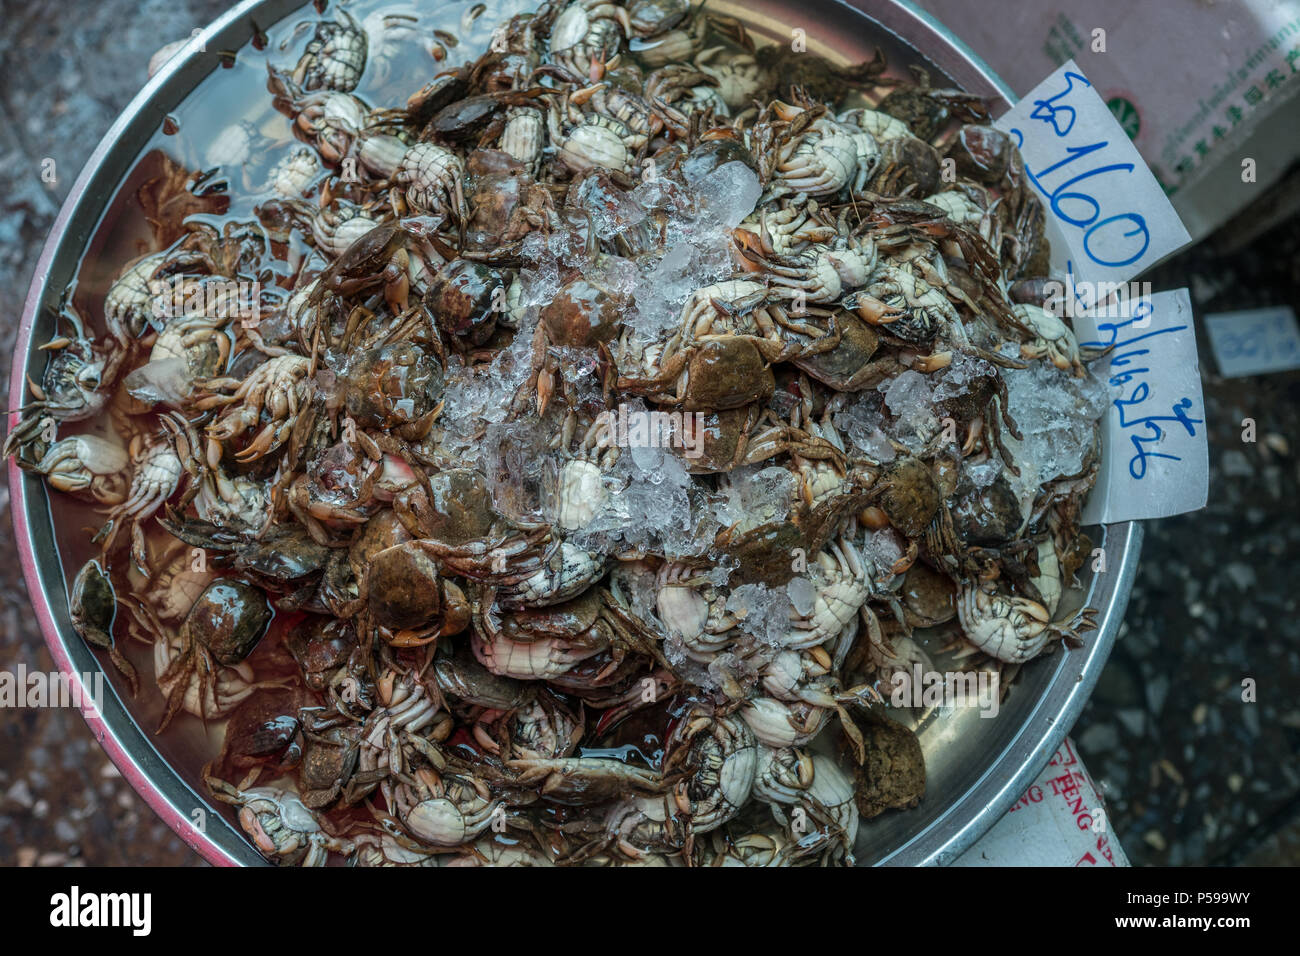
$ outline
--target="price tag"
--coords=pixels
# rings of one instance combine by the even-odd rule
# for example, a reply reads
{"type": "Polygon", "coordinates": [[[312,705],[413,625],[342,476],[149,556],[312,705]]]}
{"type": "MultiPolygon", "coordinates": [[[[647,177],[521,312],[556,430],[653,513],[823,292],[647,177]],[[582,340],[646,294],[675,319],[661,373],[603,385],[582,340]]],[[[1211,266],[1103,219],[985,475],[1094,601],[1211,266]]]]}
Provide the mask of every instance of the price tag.
{"type": "Polygon", "coordinates": [[[1205,316],[1206,328],[1221,374],[1226,377],[1240,377],[1300,368],[1300,335],[1295,314],[1288,306],[1265,308],[1212,314],[1205,316]]]}
{"type": "Polygon", "coordinates": [[[1090,365],[1093,374],[1112,391],[1112,401],[1102,421],[1102,470],[1082,514],[1083,523],[1106,523],[1164,517],[1204,508],[1208,497],[1208,449],[1192,313],[1187,289],[1178,289],[1138,300],[1119,317],[1110,316],[1111,308],[1074,317],[1075,332],[1080,345],[1111,350],[1090,365]]]}
{"type": "Polygon", "coordinates": [[[1029,180],[1047,208],[1052,244],[1052,267],[1073,285],[1077,310],[1083,311],[1104,300],[1114,286],[1125,283],[1191,239],[1149,168],[1095,89],[1071,59],[995,122],[1020,147],[1029,180]]]}

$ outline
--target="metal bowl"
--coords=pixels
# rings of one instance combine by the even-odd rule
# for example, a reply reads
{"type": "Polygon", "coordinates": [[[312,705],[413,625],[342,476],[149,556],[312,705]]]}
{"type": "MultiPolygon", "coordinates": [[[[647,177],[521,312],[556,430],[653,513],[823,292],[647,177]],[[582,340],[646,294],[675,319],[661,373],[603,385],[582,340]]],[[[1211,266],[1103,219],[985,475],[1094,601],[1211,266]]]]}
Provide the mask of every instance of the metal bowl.
{"type": "MultiPolygon", "coordinates": [[[[856,850],[859,864],[947,864],[961,854],[1012,806],[1050,759],[1079,714],[1112,648],[1130,591],[1140,549],[1141,526],[1128,523],[1088,529],[1095,543],[1104,549],[1106,573],[1090,577],[1077,599],[1099,609],[1098,630],[1089,634],[1084,648],[1041,658],[1025,666],[996,719],[981,719],[972,707],[950,717],[929,717],[916,728],[927,762],[927,794],[917,809],[885,814],[862,825],[856,850]]],[[[11,372],[10,409],[23,405],[26,375],[40,375],[45,357],[32,346],[53,336],[51,314],[117,189],[170,112],[219,64],[214,50],[240,50],[256,32],[304,8],[303,0],[243,0],[201,33],[188,49],[168,62],[127,107],[94,151],[61,209],[39,259],[25,305],[11,372]]],[[[710,9],[739,14],[760,33],[779,38],[803,28],[810,50],[847,62],[861,61],[880,44],[892,61],[925,65],[939,80],[989,98],[998,110],[1010,106],[1014,95],[977,56],[932,17],[902,0],[821,0],[794,5],[785,0],[751,0],[742,6],[713,0],[710,9]]],[[[171,828],[211,864],[260,865],[266,863],[232,822],[229,808],[213,805],[190,774],[178,770],[136,720],[108,674],[100,712],[88,707],[82,713],[99,743],[134,788],[171,828]]],[[[85,692],[82,676],[101,670],[98,660],[71,628],[67,606],[68,583],[60,559],[46,485],[9,463],[14,532],[33,607],[57,667],[85,692]]]]}

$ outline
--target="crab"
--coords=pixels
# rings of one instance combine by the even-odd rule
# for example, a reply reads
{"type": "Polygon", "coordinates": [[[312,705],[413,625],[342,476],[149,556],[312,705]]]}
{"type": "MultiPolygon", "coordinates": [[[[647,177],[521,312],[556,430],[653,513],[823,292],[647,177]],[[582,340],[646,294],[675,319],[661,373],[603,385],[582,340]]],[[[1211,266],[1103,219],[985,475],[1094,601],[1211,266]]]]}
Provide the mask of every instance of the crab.
{"type": "Polygon", "coordinates": [[[150,281],[168,256],[162,252],[145,255],[133,260],[123,269],[105,297],[104,306],[105,323],[110,333],[124,345],[143,334],[151,316],[151,301],[154,297],[150,281]]]}
{"type": "Polygon", "coordinates": [[[463,191],[464,165],[459,155],[437,144],[421,142],[410,147],[403,155],[392,177],[394,188],[391,194],[391,200],[395,213],[401,218],[409,207],[422,214],[462,216],[465,206],[463,191]]]}
{"type": "MultiPolygon", "coordinates": [[[[824,646],[819,645],[803,650],[782,650],[764,668],[761,679],[763,691],[777,700],[789,702],[803,702],[822,708],[833,708],[836,704],[837,678],[833,675],[837,669],[836,660],[824,646]]],[[[856,622],[851,620],[845,630],[856,634],[856,622]]],[[[847,646],[852,642],[836,640],[835,644],[847,646]]]]}
{"type": "Polygon", "coordinates": [[[1096,611],[1085,607],[1066,622],[1053,621],[1049,612],[1042,604],[1023,597],[1009,596],[999,592],[991,582],[968,582],[962,582],[957,605],[958,617],[967,640],[978,650],[1004,663],[1021,664],[1039,655],[1054,636],[1078,641],[1080,631],[1096,628],[1092,618],[1096,611]]]}
{"type": "Polygon", "coordinates": [[[165,437],[137,435],[130,441],[128,448],[132,469],[130,489],[126,497],[110,509],[107,520],[101,531],[103,553],[108,556],[114,549],[123,525],[129,524],[131,554],[136,566],[147,569],[148,563],[143,525],[177,490],[183,470],[180,460],[165,437]]]}
{"type": "Polygon", "coordinates": [[[727,598],[711,585],[706,577],[696,574],[689,566],[676,562],[665,562],[656,574],[656,611],[671,639],[680,641],[687,656],[700,663],[708,663],[735,641],[738,619],[726,610],[727,598]]]}
{"type": "Polygon", "coordinates": [[[243,380],[228,378],[212,379],[205,382],[206,392],[194,402],[201,411],[220,407],[226,409],[207,429],[207,455],[210,463],[220,459],[223,443],[241,436],[261,423],[264,413],[269,420],[235,457],[241,461],[252,461],[272,452],[287,440],[299,413],[309,397],[311,359],[296,355],[284,355],[272,358],[256,368],[243,380]]]}
{"type": "MultiPolygon", "coordinates": [[[[332,296],[351,296],[376,286],[381,286],[385,302],[395,315],[404,316],[409,310],[409,297],[413,283],[431,284],[433,274],[446,258],[455,255],[437,235],[436,230],[443,220],[439,217],[417,217],[405,220],[378,224],[353,240],[310,286],[289,301],[290,314],[296,316],[301,335],[308,327],[321,329],[326,344],[331,348],[340,347],[334,333],[321,321],[332,296]]],[[[348,334],[355,334],[358,320],[370,316],[369,311],[354,311],[348,318],[348,334]]]]}
{"type": "Polygon", "coordinates": [[[601,578],[605,574],[606,564],[604,556],[568,541],[560,540],[558,546],[522,562],[517,571],[512,572],[499,589],[496,600],[505,608],[528,608],[545,607],[565,601],[581,593],[601,578]]]}
{"type": "MultiPolygon", "coordinates": [[[[168,320],[155,339],[147,362],[126,376],[122,383],[133,398],[150,406],[159,404],[172,408],[182,408],[195,392],[198,382],[225,370],[232,347],[233,333],[227,331],[233,317],[255,315],[259,303],[224,299],[227,285],[221,280],[212,280],[222,298],[220,307],[214,310],[217,314],[177,314],[168,320]]],[[[204,295],[197,287],[206,284],[200,280],[186,279],[182,285],[198,296],[204,295]]]]}
{"type": "Polygon", "coordinates": [[[323,172],[316,152],[308,147],[303,146],[295,149],[275,164],[271,170],[264,188],[283,198],[300,199],[316,179],[323,172]]]}
{"type": "Polygon", "coordinates": [[[730,116],[730,110],[719,88],[719,81],[707,72],[682,64],[670,64],[655,70],[646,80],[645,97],[659,119],[675,130],[686,130],[688,121],[685,114],[676,107],[683,106],[689,112],[710,109],[719,117],[730,116]]]}
{"type": "Polygon", "coordinates": [[[295,793],[278,787],[257,787],[242,789],[211,775],[205,775],[205,782],[213,796],[220,801],[237,806],[240,825],[253,841],[255,847],[269,860],[312,867],[325,865],[330,852],[346,854],[353,852],[354,844],[350,840],[332,835],[324,829],[320,821],[295,793]]]}
{"type": "Polygon", "coordinates": [[[191,478],[189,487],[171,514],[179,513],[192,501],[199,519],[212,527],[230,532],[254,534],[263,530],[271,519],[270,498],[266,483],[243,475],[229,476],[219,461],[215,463],[203,458],[204,443],[193,425],[178,414],[162,415],[159,420],[168,434],[177,458],[191,478]]]}
{"type": "Polygon", "coordinates": [[[875,245],[868,236],[839,238],[833,243],[813,245],[801,251],[785,255],[760,256],[746,250],[746,254],[769,275],[773,284],[786,288],[795,298],[815,303],[829,303],[840,299],[843,293],[864,286],[872,279],[877,267],[877,253],[875,245]]]}
{"type": "MultiPolygon", "coordinates": [[[[634,394],[640,393],[656,404],[679,406],[687,411],[712,410],[724,411],[768,400],[775,390],[775,379],[769,363],[779,354],[773,341],[765,336],[723,333],[688,342],[678,333],[666,346],[643,350],[640,366],[650,374],[641,376],[625,375],[618,377],[618,387],[634,394]]],[[[636,352],[626,336],[618,360],[625,362],[636,352]]]]}
{"type": "Polygon", "coordinates": [[[812,741],[821,731],[834,710],[800,701],[790,702],[777,700],[771,697],[761,696],[747,701],[740,711],[742,717],[760,743],[773,748],[803,746],[812,741]]]}
{"type": "MultiPolygon", "coordinates": [[[[942,288],[932,284],[914,267],[891,261],[884,261],[879,264],[873,276],[862,291],[845,300],[845,306],[867,322],[906,342],[919,345],[933,340],[936,335],[943,334],[946,339],[958,343],[968,343],[957,309],[942,288]]],[[[946,365],[937,359],[932,363],[919,366],[926,371],[946,365]]]]}
{"type": "Polygon", "coordinates": [[[497,146],[504,152],[522,164],[531,175],[536,173],[546,140],[546,121],[542,112],[535,108],[516,106],[506,112],[497,146]]]}
{"type": "Polygon", "coordinates": [[[1072,370],[1075,377],[1082,377],[1085,373],[1083,363],[1096,355],[1093,351],[1080,349],[1073,333],[1063,320],[1042,307],[1029,304],[1020,304],[1013,307],[1014,314],[1030,331],[1035,337],[1021,346],[1021,357],[1029,359],[1045,358],[1060,370],[1072,370]]]}
{"type": "Polygon", "coordinates": [[[779,327],[789,319],[784,312],[770,307],[771,299],[766,286],[762,283],[746,279],[732,279],[709,285],[696,290],[689,296],[683,308],[677,334],[666,343],[660,358],[660,364],[682,349],[709,339],[730,335],[751,337],[769,361],[779,361],[786,353],[786,344],[779,327]]]}
{"type": "MultiPolygon", "coordinates": [[[[181,710],[205,721],[225,718],[239,704],[261,689],[284,688],[287,682],[282,679],[258,680],[250,663],[242,661],[228,665],[217,662],[206,644],[221,631],[228,632],[249,622],[249,617],[226,596],[205,606],[201,594],[178,629],[166,626],[145,601],[133,597],[126,605],[132,614],[128,629],[135,639],[152,645],[155,682],[165,701],[165,711],[156,732],[162,733],[181,710]]],[[[269,619],[269,606],[263,611],[269,619]]]]}
{"type": "Polygon", "coordinates": [[[605,64],[617,54],[631,30],[628,10],[607,0],[571,0],[555,18],[550,30],[549,55],[551,62],[559,65],[575,78],[586,77],[603,70],[605,64]]]}
{"type": "Polygon", "coordinates": [[[343,200],[332,202],[324,201],[314,209],[305,205],[301,207],[317,248],[335,258],[341,256],[356,242],[380,225],[379,220],[372,215],[370,210],[360,205],[343,200]]]}
{"type": "Polygon", "coordinates": [[[556,482],[554,516],[557,527],[566,532],[587,527],[603,509],[608,493],[607,487],[608,475],[620,456],[620,450],[614,440],[608,416],[598,416],[586,430],[575,451],[568,451],[576,429],[576,415],[570,413],[558,438],[561,448],[565,450],[565,462],[560,468],[556,482]]]}
{"type": "MultiPolygon", "coordinates": [[[[421,754],[429,751],[433,741],[446,738],[452,726],[441,711],[441,699],[414,675],[388,668],[375,680],[377,703],[361,725],[358,740],[357,779],[352,786],[343,788],[346,802],[354,802],[372,788],[362,781],[380,780],[390,774],[400,774],[408,772],[410,760],[404,743],[418,747],[421,754]]],[[[392,788],[382,784],[386,799],[392,797],[392,788]]]]}
{"type": "Polygon", "coordinates": [[[113,634],[118,603],[114,586],[105,564],[92,558],[83,566],[74,579],[69,596],[69,613],[73,628],[90,646],[106,650],[113,664],[126,679],[133,696],[138,692],[138,678],[135,669],[120,648],[113,634]]]}
{"type": "Polygon", "coordinates": [[[811,648],[836,638],[846,627],[856,620],[859,610],[874,593],[874,586],[869,573],[870,565],[850,540],[840,539],[818,554],[813,578],[816,583],[811,607],[806,614],[793,618],[789,635],[782,643],[789,650],[802,650],[811,648]]]}
{"type": "Polygon", "coordinates": [[[310,94],[293,104],[296,114],[295,125],[315,146],[322,159],[332,165],[337,165],[355,150],[363,131],[372,136],[378,133],[368,128],[371,124],[371,113],[366,103],[348,93],[329,90],[310,94]]]}
{"type": "Polygon", "coordinates": [[[823,108],[805,109],[776,101],[771,106],[772,115],[778,120],[790,125],[779,134],[779,143],[773,164],[773,175],[783,192],[819,197],[834,195],[857,180],[860,146],[857,130],[840,123],[828,116],[823,108]]]}
{"type": "Polygon", "coordinates": [[[474,653],[479,662],[492,673],[501,676],[527,680],[550,680],[563,674],[581,662],[600,653],[601,647],[574,646],[568,641],[557,637],[525,642],[512,641],[499,631],[482,638],[476,633],[472,639],[474,653]]]}
{"type": "Polygon", "coordinates": [[[743,720],[733,715],[719,715],[697,706],[684,714],[666,743],[664,773],[671,773],[680,767],[694,767],[694,772],[689,777],[677,783],[673,795],[678,807],[687,819],[692,834],[702,834],[718,828],[736,816],[749,800],[758,765],[758,746],[753,733],[743,720]]]}
{"type": "Polygon", "coordinates": [[[819,848],[819,860],[824,864],[852,864],[859,821],[853,781],[846,777],[834,760],[822,754],[807,755],[794,748],[760,748],[754,791],[756,798],[768,804],[776,821],[786,828],[792,842],[819,848]],[[795,827],[792,808],[801,808],[802,825],[795,827]]]}
{"type": "Polygon", "coordinates": [[[877,144],[893,139],[904,139],[913,138],[911,131],[905,122],[886,113],[864,108],[857,108],[840,113],[836,118],[839,123],[857,128],[870,135],[877,144]]]}
{"type": "MultiPolygon", "coordinates": [[[[727,53],[723,47],[715,46],[700,51],[693,60],[696,68],[711,79],[717,86],[718,96],[728,110],[739,110],[749,106],[769,81],[768,71],[753,53],[727,53]]],[[[727,115],[726,111],[719,111],[721,115],[727,115]]]]}
{"type": "Polygon", "coordinates": [[[56,443],[34,464],[19,459],[19,466],[44,476],[51,486],[60,491],[89,499],[101,505],[116,506],[125,500],[128,484],[127,473],[129,462],[127,451],[119,444],[91,434],[85,434],[62,439],[56,443]]]}
{"type": "Polygon", "coordinates": [[[84,421],[100,413],[107,403],[109,393],[128,351],[118,345],[102,349],[88,336],[83,320],[66,301],[58,315],[70,327],[71,335],[60,335],[40,347],[51,355],[39,385],[28,377],[28,388],[35,400],[21,408],[22,417],[6,438],[3,455],[12,455],[37,443],[51,444],[54,424],[84,421]]]}
{"type": "Polygon", "coordinates": [[[567,757],[551,759],[525,759],[508,761],[506,765],[518,775],[514,781],[517,785],[536,789],[545,801],[565,806],[581,806],[600,803],[627,795],[650,796],[663,792],[669,784],[664,776],[657,772],[643,769],[617,759],[598,757],[567,757]]]}
{"type": "Polygon", "coordinates": [[[810,244],[829,242],[840,234],[834,223],[824,221],[817,201],[810,199],[804,204],[782,199],[775,209],[770,205],[761,205],[742,222],[735,234],[742,250],[752,251],[759,256],[789,256],[804,249],[810,244]]]}
{"type": "Polygon", "coordinates": [[[582,109],[573,100],[572,93],[562,98],[552,96],[547,114],[547,124],[552,144],[557,148],[557,156],[569,170],[577,174],[596,167],[629,173],[636,168],[637,153],[647,140],[647,136],[616,116],[582,109]]]}
{"type": "Polygon", "coordinates": [[[341,21],[322,21],[317,24],[313,37],[306,47],[294,70],[293,81],[308,91],[323,89],[347,92],[356,87],[365,68],[368,43],[367,34],[346,10],[340,9],[341,21]]]}

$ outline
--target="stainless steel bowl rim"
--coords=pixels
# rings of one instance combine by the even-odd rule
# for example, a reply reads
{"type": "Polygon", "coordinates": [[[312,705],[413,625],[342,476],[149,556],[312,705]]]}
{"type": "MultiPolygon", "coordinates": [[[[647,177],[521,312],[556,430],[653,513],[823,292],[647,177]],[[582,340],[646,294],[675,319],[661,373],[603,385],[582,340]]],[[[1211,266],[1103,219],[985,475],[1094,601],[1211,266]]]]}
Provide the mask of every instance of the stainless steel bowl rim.
{"type": "MultiPolygon", "coordinates": [[[[1096,581],[1088,599],[1103,612],[1083,648],[1056,655],[1056,669],[1047,688],[1008,746],[991,758],[984,773],[927,828],[877,862],[892,865],[943,865],[957,858],[1006,813],[1047,764],[1078,717],[1113,646],[1132,584],[1141,544],[1141,526],[1131,522],[1103,529],[1108,571],[1096,581]]],[[[17,336],[11,373],[9,408],[22,407],[35,327],[48,294],[52,270],[61,253],[78,257],[93,229],[74,237],[68,231],[73,221],[87,218],[82,206],[94,208],[92,228],[102,214],[108,198],[90,189],[129,131],[158,128],[167,112],[216,67],[216,56],[203,50],[241,47],[253,33],[253,12],[261,24],[273,23],[304,4],[301,0],[243,0],[199,33],[144,86],[106,133],[86,163],[59,212],[36,265],[17,336]]],[[[96,739],[126,779],[163,821],[208,862],[217,865],[258,865],[266,862],[225,818],[205,810],[210,801],[194,791],[163,758],[111,689],[102,700],[102,713],[89,704],[81,712],[96,739]]],[[[61,628],[49,595],[64,580],[56,555],[39,555],[32,512],[46,494],[39,480],[22,472],[11,459],[8,472],[15,537],[20,561],[38,623],[57,667],[90,700],[82,675],[99,669],[99,662],[70,627],[61,628]],[[54,560],[53,574],[41,568],[54,560]]],[[[1015,95],[979,57],[935,19],[906,0],[891,0],[878,8],[866,0],[851,4],[838,3],[866,14],[928,58],[949,54],[940,64],[958,85],[1011,104],[1015,95]]],[[[18,422],[18,412],[9,413],[10,429],[18,422]]]]}

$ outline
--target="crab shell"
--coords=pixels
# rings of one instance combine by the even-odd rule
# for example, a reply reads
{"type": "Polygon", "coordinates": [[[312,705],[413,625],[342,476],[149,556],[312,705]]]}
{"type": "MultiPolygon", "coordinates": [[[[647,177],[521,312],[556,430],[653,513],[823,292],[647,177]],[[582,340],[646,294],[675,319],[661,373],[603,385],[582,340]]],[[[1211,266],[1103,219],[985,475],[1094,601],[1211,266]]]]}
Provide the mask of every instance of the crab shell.
{"type": "Polygon", "coordinates": [[[514,642],[498,634],[490,640],[485,640],[475,634],[472,639],[473,651],[479,662],[491,672],[499,676],[528,680],[549,680],[562,675],[587,658],[600,653],[600,648],[576,647],[566,640],[547,638],[526,643],[514,642]]]}
{"type": "MultiPolygon", "coordinates": [[[[684,787],[685,796],[689,800],[692,828],[695,833],[704,833],[717,828],[733,818],[748,801],[754,784],[758,763],[758,747],[754,734],[744,721],[733,718],[701,718],[708,721],[708,726],[690,741],[688,761],[698,768],[684,787]]],[[[692,723],[688,718],[680,727],[692,723]]]]}
{"type": "Polygon", "coordinates": [[[497,805],[475,795],[464,808],[446,797],[423,800],[408,813],[405,819],[406,824],[419,839],[438,846],[458,846],[473,840],[489,826],[497,805]]]}
{"type": "Polygon", "coordinates": [[[579,125],[563,140],[559,150],[559,156],[570,169],[576,173],[595,168],[605,168],[626,171],[630,169],[631,157],[627,146],[614,129],[602,124],[589,122],[579,125]]]}
{"type": "Polygon", "coordinates": [[[394,175],[394,181],[406,187],[406,195],[411,204],[422,212],[431,213],[447,212],[450,207],[449,197],[456,191],[464,175],[463,161],[457,154],[433,143],[418,143],[408,149],[402,158],[394,175]]]}
{"type": "Polygon", "coordinates": [[[805,745],[817,736],[829,717],[832,711],[803,704],[787,704],[765,696],[749,701],[741,711],[742,717],[760,743],[775,748],[805,745]]]}
{"type": "Polygon", "coordinates": [[[1043,649],[1052,633],[1048,626],[1050,615],[1042,605],[1024,598],[992,594],[978,587],[963,588],[958,604],[958,617],[966,636],[980,651],[1006,663],[1023,663],[1038,655],[1043,649]]]}

